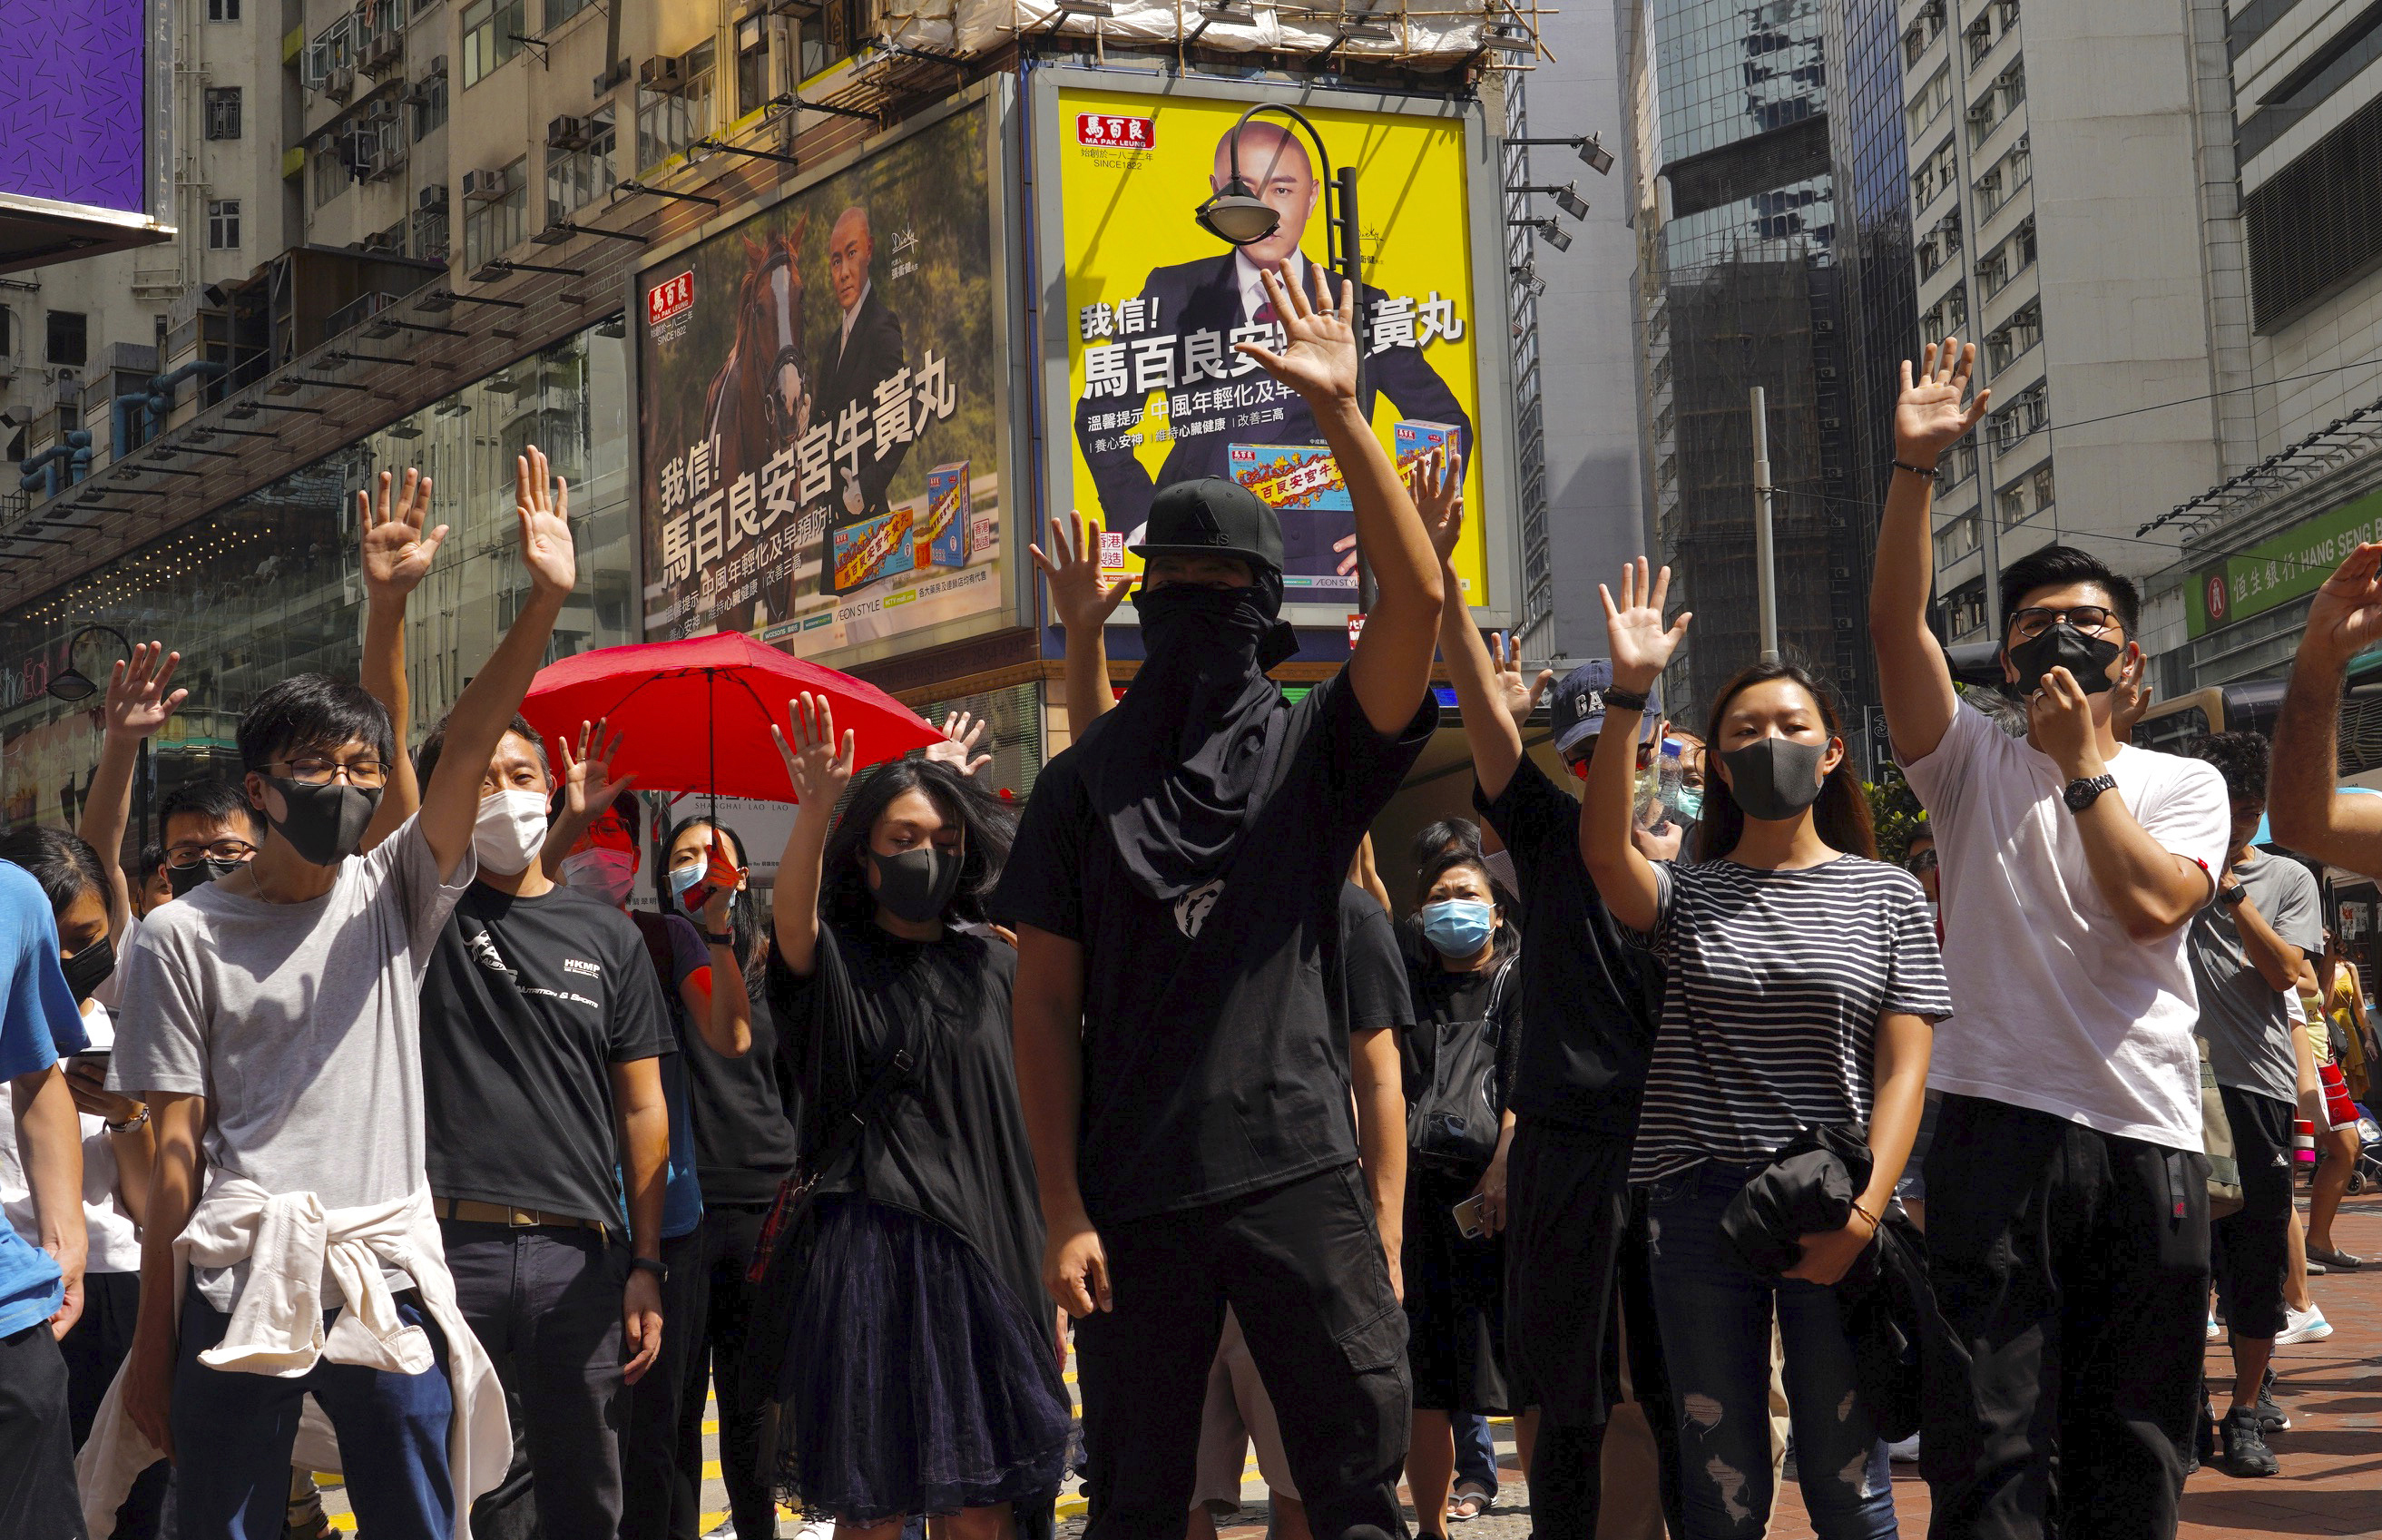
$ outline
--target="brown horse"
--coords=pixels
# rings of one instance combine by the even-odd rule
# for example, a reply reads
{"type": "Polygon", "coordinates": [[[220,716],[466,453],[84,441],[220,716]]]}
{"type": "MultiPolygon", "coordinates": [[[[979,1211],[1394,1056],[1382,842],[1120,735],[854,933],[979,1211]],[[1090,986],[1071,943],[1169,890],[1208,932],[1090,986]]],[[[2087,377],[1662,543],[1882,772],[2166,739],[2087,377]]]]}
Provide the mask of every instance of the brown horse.
{"type": "MultiPolygon", "coordinates": [[[[705,437],[711,444],[716,484],[725,487],[747,472],[758,477],[771,456],[798,438],[807,426],[811,390],[802,364],[804,290],[796,262],[802,222],[794,229],[771,234],[763,240],[743,239],[746,265],[739,291],[736,341],[707,389],[704,412],[705,437]]],[[[757,621],[750,599],[718,614],[717,622],[723,631],[747,630],[757,621]]]]}

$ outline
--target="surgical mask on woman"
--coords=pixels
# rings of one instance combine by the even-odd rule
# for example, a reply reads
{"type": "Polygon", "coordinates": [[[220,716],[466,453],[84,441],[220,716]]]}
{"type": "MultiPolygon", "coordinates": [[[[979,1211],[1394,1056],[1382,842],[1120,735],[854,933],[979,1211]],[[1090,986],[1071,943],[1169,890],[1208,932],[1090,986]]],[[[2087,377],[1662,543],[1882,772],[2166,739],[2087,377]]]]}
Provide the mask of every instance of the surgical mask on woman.
{"type": "Polygon", "coordinates": [[[1467,898],[1453,898],[1423,906],[1421,912],[1424,938],[1445,957],[1459,958],[1473,955],[1489,941],[1495,929],[1494,907],[1489,901],[1467,898]]]}

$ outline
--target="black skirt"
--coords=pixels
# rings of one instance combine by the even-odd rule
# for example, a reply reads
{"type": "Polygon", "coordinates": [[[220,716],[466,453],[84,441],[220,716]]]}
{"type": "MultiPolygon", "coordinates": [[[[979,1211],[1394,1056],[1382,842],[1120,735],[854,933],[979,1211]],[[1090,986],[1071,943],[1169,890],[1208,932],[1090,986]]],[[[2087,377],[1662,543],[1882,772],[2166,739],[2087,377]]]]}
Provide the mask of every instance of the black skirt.
{"type": "Polygon", "coordinates": [[[1407,1167],[1405,1241],[1402,1257],[1414,1406],[1425,1410],[1506,1416],[1517,1411],[1504,1363],[1505,1245],[1501,1235],[1465,1239],[1450,1211],[1477,1189],[1479,1179],[1459,1177],[1417,1162],[1407,1167]]]}

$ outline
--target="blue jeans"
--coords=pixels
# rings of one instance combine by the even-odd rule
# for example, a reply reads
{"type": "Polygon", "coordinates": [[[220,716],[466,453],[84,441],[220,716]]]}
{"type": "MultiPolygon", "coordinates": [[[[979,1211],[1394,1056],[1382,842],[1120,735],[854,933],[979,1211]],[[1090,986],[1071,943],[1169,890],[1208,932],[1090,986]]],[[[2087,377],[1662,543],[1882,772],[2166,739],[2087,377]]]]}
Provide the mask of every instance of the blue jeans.
{"type": "Polygon", "coordinates": [[[176,1449],[174,1480],[180,1534],[217,1540],[282,1540],[289,1492],[292,1456],[303,1397],[312,1394],[335,1426],[360,1530],[378,1540],[451,1540],[455,1523],[447,1438],[453,1411],[443,1334],[409,1296],[399,1296],[399,1313],[427,1332],[437,1364],[420,1374],[407,1375],[322,1361],[303,1377],[287,1378],[215,1369],[198,1362],[198,1353],[219,1343],[229,1322],[192,1287],[185,1295],[170,1417],[176,1449]]]}
{"type": "Polygon", "coordinates": [[[1500,1489],[1493,1440],[1486,1417],[1477,1413],[1456,1413],[1451,1418],[1455,1440],[1456,1472],[1459,1482],[1468,1481],[1480,1484],[1493,1500],[1500,1489]]]}
{"type": "Polygon", "coordinates": [[[1745,1268],[1720,1231],[1721,1215],[1755,1168],[1709,1163],[1655,1184],[1649,1197],[1650,1250],[1655,1304],[1681,1440],[1685,1511],[1688,1540],[1758,1540],[1765,1532],[1774,1496],[1768,1415],[1769,1349],[1774,1303],[1785,1357],[1785,1377],[1801,1491],[1818,1540],[1892,1540],[1897,1534],[1887,1456],[1857,1394],[1854,1355],[1831,1289],[1799,1280],[1768,1283],[1745,1268]]]}

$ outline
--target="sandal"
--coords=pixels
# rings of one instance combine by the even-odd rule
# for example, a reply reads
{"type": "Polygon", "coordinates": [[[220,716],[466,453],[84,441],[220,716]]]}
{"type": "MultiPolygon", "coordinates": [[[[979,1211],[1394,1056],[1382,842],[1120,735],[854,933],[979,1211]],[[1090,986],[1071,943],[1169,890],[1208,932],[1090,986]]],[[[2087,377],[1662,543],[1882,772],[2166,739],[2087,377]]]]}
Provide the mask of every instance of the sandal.
{"type": "Polygon", "coordinates": [[[2365,1259],[2331,1248],[2308,1244],[2305,1253],[2314,1261],[2331,1269],[2349,1271],[2362,1268],[2365,1259]]]}
{"type": "Polygon", "coordinates": [[[1467,1482],[1451,1495],[1447,1516],[1451,1522],[1467,1522],[1488,1511],[1493,1503],[1492,1496],[1477,1484],[1467,1482]]]}

